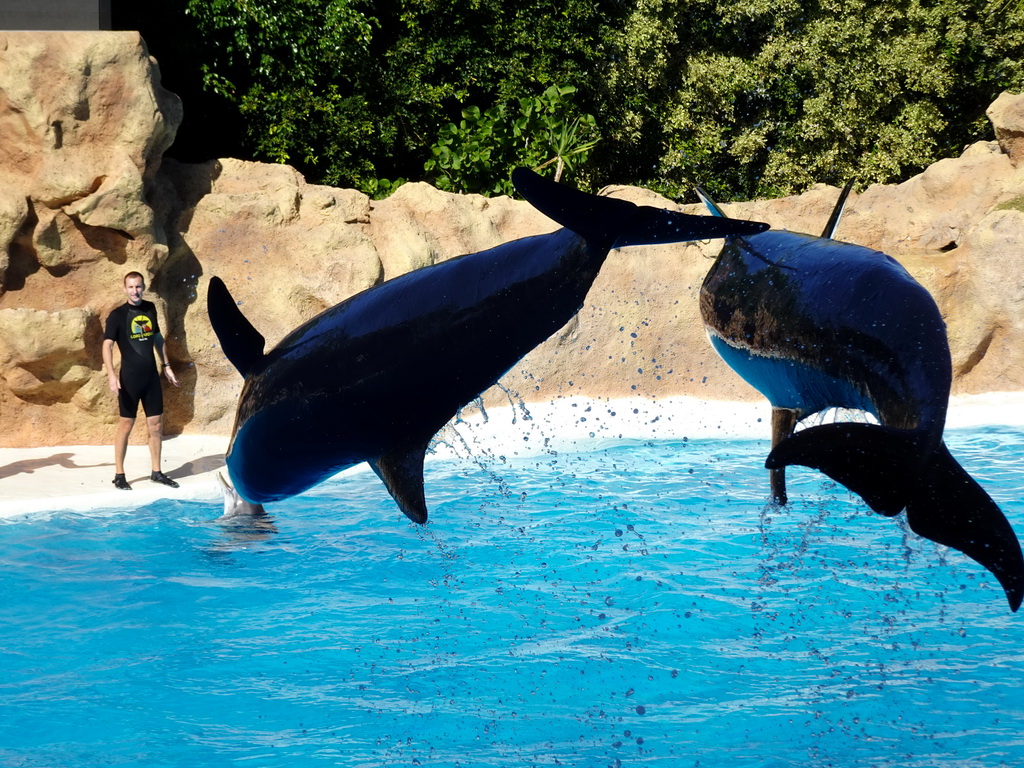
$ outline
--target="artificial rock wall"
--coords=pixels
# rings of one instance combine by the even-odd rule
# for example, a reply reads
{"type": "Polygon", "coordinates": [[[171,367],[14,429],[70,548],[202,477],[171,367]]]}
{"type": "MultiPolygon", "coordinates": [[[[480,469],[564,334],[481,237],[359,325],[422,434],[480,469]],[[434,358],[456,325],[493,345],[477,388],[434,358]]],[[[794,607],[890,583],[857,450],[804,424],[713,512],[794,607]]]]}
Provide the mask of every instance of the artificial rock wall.
{"type": "MultiPolygon", "coordinates": [[[[191,166],[163,159],[183,115],[179,99],[161,87],[158,67],[136,33],[0,32],[0,446],[103,444],[112,440],[116,407],[102,370],[99,348],[105,314],[122,302],[121,277],[132,268],[147,276],[148,298],[155,300],[182,387],[167,390],[166,432],[229,434],[241,379],[222,355],[206,318],[204,292],[212,274],[223,278],[244,312],[272,345],[297,324],[352,294],[411,269],[556,227],[523,201],[448,194],[421,183],[407,184],[386,200],[373,201],[357,191],[310,185],[291,167],[221,159],[191,166]]],[[[948,322],[957,394],[1024,389],[1024,170],[1017,171],[1024,149],[1024,99],[1004,93],[989,110],[997,141],[977,143],[901,185],[874,186],[850,199],[836,237],[885,251],[900,260],[934,295],[948,322]]],[[[597,397],[690,395],[708,399],[739,400],[758,396],[719,361],[705,338],[696,294],[720,242],[631,248],[612,253],[578,317],[516,366],[486,399],[493,405],[517,396],[528,402],[578,395],[597,397]]],[[[820,233],[839,191],[822,185],[796,197],[726,206],[727,212],[799,231],[820,233]]],[[[667,208],[675,205],[643,189],[610,186],[604,193],[667,208]]],[[[423,378],[443,378],[446,372],[432,369],[423,378]]]]}

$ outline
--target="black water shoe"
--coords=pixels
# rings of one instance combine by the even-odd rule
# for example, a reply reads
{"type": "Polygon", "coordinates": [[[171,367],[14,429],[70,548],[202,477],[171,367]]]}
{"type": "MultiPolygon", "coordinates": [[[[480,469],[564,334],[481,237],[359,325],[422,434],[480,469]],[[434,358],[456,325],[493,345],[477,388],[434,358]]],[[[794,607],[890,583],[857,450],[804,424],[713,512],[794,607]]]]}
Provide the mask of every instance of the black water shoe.
{"type": "Polygon", "coordinates": [[[115,474],[113,481],[113,485],[117,488],[123,490],[132,490],[131,486],[126,480],[124,474],[115,474]]]}
{"type": "Polygon", "coordinates": [[[179,484],[160,471],[154,471],[151,475],[151,481],[157,483],[165,485],[174,488],[178,488],[179,484]]]}

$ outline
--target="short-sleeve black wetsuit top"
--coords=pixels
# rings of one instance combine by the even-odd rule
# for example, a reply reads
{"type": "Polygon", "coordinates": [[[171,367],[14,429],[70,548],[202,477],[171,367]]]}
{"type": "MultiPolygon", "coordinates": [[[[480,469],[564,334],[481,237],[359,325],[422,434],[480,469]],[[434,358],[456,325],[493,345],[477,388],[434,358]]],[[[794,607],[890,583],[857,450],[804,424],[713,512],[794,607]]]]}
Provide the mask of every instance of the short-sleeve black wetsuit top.
{"type": "Polygon", "coordinates": [[[113,340],[118,346],[120,353],[120,374],[121,390],[120,397],[121,415],[134,418],[140,399],[148,416],[160,415],[163,409],[162,392],[154,355],[154,339],[160,331],[155,305],[151,301],[142,300],[136,307],[127,302],[110,313],[106,322],[104,339],[113,340]]]}

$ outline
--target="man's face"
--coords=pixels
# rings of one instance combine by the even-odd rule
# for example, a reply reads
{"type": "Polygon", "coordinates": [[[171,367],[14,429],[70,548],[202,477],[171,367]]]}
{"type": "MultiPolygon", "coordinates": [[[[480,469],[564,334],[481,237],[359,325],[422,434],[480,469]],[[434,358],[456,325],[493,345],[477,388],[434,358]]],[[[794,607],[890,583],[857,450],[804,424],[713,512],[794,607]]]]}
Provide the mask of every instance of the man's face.
{"type": "Polygon", "coordinates": [[[128,303],[134,306],[139,304],[142,299],[142,295],[145,289],[144,279],[136,277],[130,277],[125,280],[124,290],[128,298],[128,303]]]}

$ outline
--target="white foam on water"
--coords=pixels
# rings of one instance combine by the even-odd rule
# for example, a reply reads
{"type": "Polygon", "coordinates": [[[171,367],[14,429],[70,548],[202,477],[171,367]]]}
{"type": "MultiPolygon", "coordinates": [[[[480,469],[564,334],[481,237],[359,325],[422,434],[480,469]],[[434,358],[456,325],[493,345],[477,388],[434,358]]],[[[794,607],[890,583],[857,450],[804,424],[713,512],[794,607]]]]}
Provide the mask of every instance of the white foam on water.
{"type": "MultiPolygon", "coordinates": [[[[585,452],[631,441],[702,439],[760,440],[769,441],[771,409],[766,401],[748,402],[720,401],[678,396],[653,400],[642,398],[604,399],[573,397],[546,403],[520,403],[484,409],[472,403],[439,433],[427,461],[447,460],[477,455],[527,457],[554,452],[585,452]]],[[[56,510],[88,511],[151,502],[163,498],[219,501],[222,495],[212,471],[172,493],[144,482],[135,487],[145,490],[127,499],[122,491],[110,491],[106,473],[98,486],[104,491],[82,493],[81,486],[63,492],[61,485],[71,475],[61,467],[33,470],[40,497],[2,498],[5,489],[0,486],[0,518],[56,510]]],[[[952,397],[946,424],[948,429],[1024,425],[1024,392],[1003,392],[952,397]]],[[[91,461],[77,460],[81,463],[112,460],[112,447],[106,446],[1,450],[3,460],[66,453],[79,457],[88,456],[91,461]]],[[[196,441],[196,451],[208,450],[211,441],[222,450],[227,446],[228,438],[186,438],[174,438],[187,445],[190,439],[196,441]]],[[[342,473],[370,471],[363,463],[342,473]]]]}
{"type": "Polygon", "coordinates": [[[506,456],[530,456],[557,451],[587,452],[628,441],[699,439],[765,439],[769,437],[771,410],[767,403],[744,403],[704,400],[690,397],[605,399],[574,397],[547,403],[521,404],[484,409],[474,405],[468,406],[439,433],[432,456],[434,460],[465,455],[467,450],[506,456]]]}

